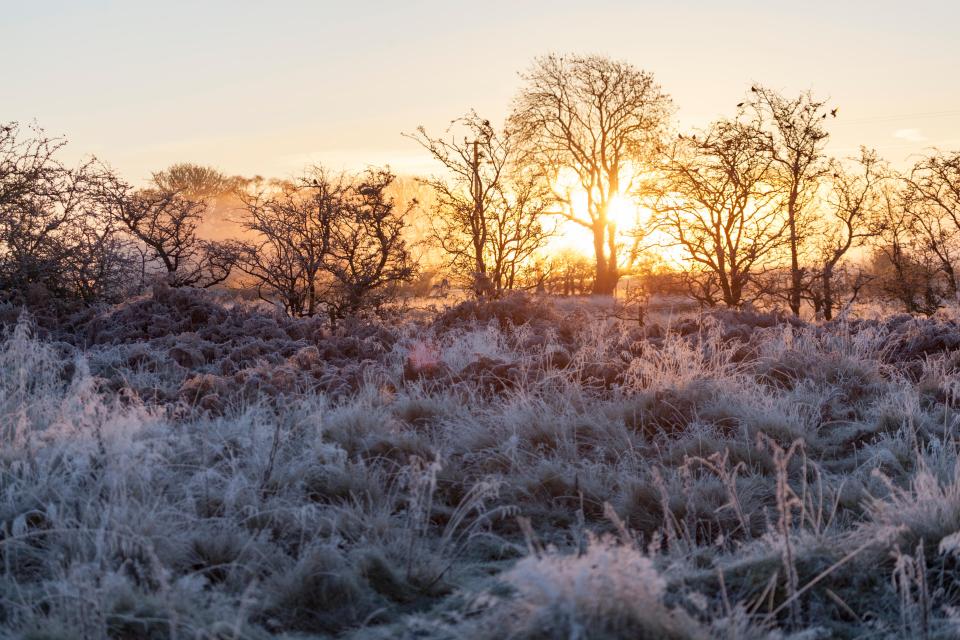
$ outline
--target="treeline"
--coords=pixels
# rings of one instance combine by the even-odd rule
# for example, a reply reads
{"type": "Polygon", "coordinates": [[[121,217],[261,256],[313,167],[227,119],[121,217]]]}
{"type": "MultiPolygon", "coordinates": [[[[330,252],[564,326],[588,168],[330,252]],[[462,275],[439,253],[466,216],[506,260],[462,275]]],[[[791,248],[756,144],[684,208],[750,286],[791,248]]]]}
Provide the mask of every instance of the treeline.
{"type": "Polygon", "coordinates": [[[830,320],[839,310],[852,304],[863,292],[900,302],[907,312],[929,314],[958,293],[952,255],[960,241],[960,153],[935,152],[918,160],[907,174],[897,173],[871,149],[862,148],[856,158],[830,158],[823,152],[829,135],[827,126],[839,110],[807,93],[790,98],[756,85],[732,117],[717,120],[701,131],[677,136],[660,159],[646,201],[654,212],[654,224],[680,249],[692,266],[682,275],[692,296],[706,304],[736,307],[745,303],[784,304],[797,316],[805,302],[820,317],[830,320]]]}
{"type": "Polygon", "coordinates": [[[405,210],[399,209],[387,192],[395,176],[385,169],[372,169],[358,175],[335,175],[313,168],[294,181],[268,181],[225,176],[214,169],[184,163],[154,174],[148,186],[136,189],[96,159],[67,168],[57,156],[65,143],[36,128],[26,130],[14,123],[0,127],[0,285],[3,301],[63,311],[82,305],[118,302],[157,283],[172,287],[214,287],[234,278],[292,316],[311,316],[323,311],[333,323],[346,316],[377,307],[416,272],[403,234],[405,210]],[[244,239],[214,241],[200,237],[197,229],[217,199],[228,195],[238,201],[236,222],[245,230],[244,239]]]}
{"type": "Polygon", "coordinates": [[[901,175],[867,147],[852,158],[831,158],[826,153],[830,125],[840,109],[806,91],[794,97],[754,84],[731,113],[700,130],[678,133],[672,126],[673,104],[650,74],[625,62],[598,56],[550,56],[537,59],[526,73],[505,125],[497,131],[476,113],[455,121],[445,137],[430,137],[422,127],[414,136],[447,170],[428,182],[440,196],[435,207],[435,240],[448,251],[450,269],[478,292],[533,285],[558,293],[612,294],[623,274],[637,275],[648,291],[684,292],[704,305],[785,307],[798,316],[805,307],[826,320],[865,295],[896,301],[908,312],[929,314],[958,295],[955,267],[960,247],[960,153],[932,152],[901,175]],[[573,255],[543,256],[551,220],[565,219],[586,229],[593,239],[592,265],[573,255]],[[659,252],[679,256],[684,268],[670,272],[649,267],[659,252]],[[613,211],[626,200],[640,212],[626,229],[613,211]],[[504,263],[512,274],[517,263],[525,266],[525,281],[503,280],[504,263]]]}
{"type": "MultiPolygon", "coordinates": [[[[443,260],[440,277],[485,298],[516,289],[536,289],[562,294],[612,294],[623,275],[633,275],[650,291],[681,291],[705,305],[786,307],[798,316],[805,307],[826,320],[866,295],[895,301],[908,312],[929,314],[960,295],[956,265],[960,244],[960,153],[934,151],[900,174],[866,147],[855,158],[830,158],[825,151],[838,108],[807,92],[791,97],[762,86],[752,86],[730,114],[697,131],[675,131],[672,102],[650,73],[606,56],[549,56],[537,59],[525,74],[506,121],[499,126],[473,112],[453,121],[444,135],[431,135],[422,127],[410,134],[437,162],[439,173],[420,182],[430,193],[428,242],[443,260]],[[592,257],[549,251],[560,220],[583,228],[592,241],[592,257]],[[669,272],[649,266],[663,253],[680,256],[685,268],[669,272]],[[623,210],[649,212],[624,220],[623,210]]],[[[398,202],[390,194],[396,178],[387,168],[339,175],[314,166],[295,179],[283,181],[227,177],[214,169],[184,164],[156,173],[147,187],[134,187],[96,159],[69,168],[59,159],[64,142],[36,128],[0,124],[0,294],[5,302],[60,309],[125,299],[160,281],[168,286],[212,287],[238,283],[291,316],[325,315],[332,321],[381,307],[418,276],[408,226],[416,201],[398,202]],[[225,193],[234,203],[230,216],[243,238],[213,241],[197,229],[225,193]]]]}

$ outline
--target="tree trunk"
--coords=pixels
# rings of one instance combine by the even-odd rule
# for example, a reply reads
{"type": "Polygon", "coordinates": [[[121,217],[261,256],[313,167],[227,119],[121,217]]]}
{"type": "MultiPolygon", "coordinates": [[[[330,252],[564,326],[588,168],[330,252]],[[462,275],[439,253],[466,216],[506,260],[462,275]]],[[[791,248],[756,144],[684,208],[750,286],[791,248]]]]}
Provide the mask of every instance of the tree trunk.
{"type": "Polygon", "coordinates": [[[824,269],[823,278],[823,289],[822,296],[823,300],[822,304],[824,320],[828,321],[832,320],[834,303],[833,299],[832,282],[832,267],[828,267],[824,269]]]}
{"type": "Polygon", "coordinates": [[[791,275],[791,283],[789,295],[789,305],[794,316],[799,317],[801,308],[802,276],[799,265],[798,251],[795,227],[795,220],[791,214],[790,225],[791,275]]]}
{"type": "Polygon", "coordinates": [[[596,261],[595,278],[592,291],[593,295],[613,295],[619,278],[616,262],[615,247],[608,257],[606,249],[607,241],[607,224],[605,220],[594,224],[592,228],[596,261]]]}
{"type": "Polygon", "coordinates": [[[960,286],[957,279],[956,272],[952,264],[948,260],[944,260],[944,271],[946,275],[949,287],[955,298],[958,298],[960,293],[960,286]]]}
{"type": "Polygon", "coordinates": [[[742,303],[743,284],[735,276],[724,294],[725,298],[725,304],[731,308],[739,308],[742,303]]]}
{"type": "Polygon", "coordinates": [[[797,188],[795,184],[791,188],[787,209],[789,229],[789,239],[791,259],[791,282],[789,294],[789,305],[794,316],[799,317],[801,308],[802,280],[802,274],[799,266],[797,226],[796,214],[797,188]]]}
{"type": "Polygon", "coordinates": [[[608,257],[607,255],[608,264],[607,269],[608,284],[610,288],[609,294],[615,294],[620,275],[618,269],[616,239],[616,224],[612,221],[607,224],[608,257]]]}
{"type": "Polygon", "coordinates": [[[312,276],[308,278],[307,294],[308,298],[307,305],[307,315],[311,317],[316,314],[316,290],[314,278],[312,276]]]}

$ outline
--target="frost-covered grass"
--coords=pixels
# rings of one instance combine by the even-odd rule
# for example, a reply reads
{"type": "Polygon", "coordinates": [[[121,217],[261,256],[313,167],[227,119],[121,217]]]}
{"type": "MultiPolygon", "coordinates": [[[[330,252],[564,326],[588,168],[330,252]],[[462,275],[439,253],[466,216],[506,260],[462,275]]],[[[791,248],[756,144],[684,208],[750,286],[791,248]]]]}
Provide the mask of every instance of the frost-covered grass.
{"type": "Polygon", "coordinates": [[[264,638],[270,637],[451,638],[674,638],[955,637],[960,630],[960,444],[960,324],[949,314],[926,319],[890,315],[815,326],[764,313],[722,313],[674,319],[641,328],[599,315],[593,307],[518,298],[377,323],[352,322],[332,335],[321,321],[282,319],[252,308],[226,306],[198,292],[159,290],[149,297],[52,323],[25,315],[6,327],[0,352],[0,636],[39,638],[264,638]]]}

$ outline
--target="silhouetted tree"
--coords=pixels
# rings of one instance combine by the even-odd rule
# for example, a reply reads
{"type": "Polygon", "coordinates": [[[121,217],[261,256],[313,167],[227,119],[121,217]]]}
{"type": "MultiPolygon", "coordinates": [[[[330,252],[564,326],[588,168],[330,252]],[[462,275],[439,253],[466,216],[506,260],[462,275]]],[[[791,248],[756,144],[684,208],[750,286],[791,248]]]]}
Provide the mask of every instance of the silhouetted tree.
{"type": "Polygon", "coordinates": [[[90,160],[75,168],[67,168],[57,157],[64,144],[64,140],[51,137],[37,126],[24,130],[16,123],[0,124],[0,289],[2,297],[16,302],[69,304],[117,300],[130,291],[131,274],[134,264],[130,247],[123,243],[107,220],[95,196],[98,186],[108,177],[90,160]]]}
{"type": "Polygon", "coordinates": [[[242,224],[255,235],[253,240],[239,245],[240,269],[253,278],[261,299],[281,303],[288,315],[312,316],[324,309],[333,323],[346,316],[379,306],[394,295],[399,285],[412,279],[415,272],[403,235],[405,210],[399,212],[387,192],[395,177],[387,170],[370,170],[359,176],[334,175],[316,166],[295,182],[274,183],[244,196],[245,212],[242,224]]]}
{"type": "Polygon", "coordinates": [[[816,264],[810,275],[810,283],[806,288],[817,315],[829,321],[841,304],[838,295],[842,293],[848,298],[842,302],[846,306],[853,302],[869,278],[861,268],[856,274],[840,263],[852,249],[863,246],[866,240],[876,236],[880,230],[879,212],[882,204],[882,184],[888,177],[889,173],[874,151],[862,147],[860,156],[853,160],[854,166],[849,168],[836,161],[831,162],[832,176],[828,192],[821,205],[830,213],[815,223],[814,246],[816,264]]]}
{"type": "Polygon", "coordinates": [[[412,137],[446,168],[446,174],[423,180],[436,194],[433,223],[433,240],[445,253],[454,274],[473,288],[475,294],[480,295],[487,289],[498,295],[519,285],[518,275],[528,260],[543,246],[551,231],[542,223],[543,213],[549,204],[550,189],[540,177],[518,165],[515,140],[506,132],[497,132],[489,121],[473,113],[452,123],[462,126],[465,135],[462,141],[456,136],[431,138],[422,126],[412,137]]]}
{"type": "Polygon", "coordinates": [[[916,235],[914,220],[905,205],[903,191],[888,183],[881,189],[879,206],[880,222],[878,241],[874,256],[874,270],[877,275],[877,287],[883,296],[899,301],[908,313],[932,314],[940,307],[943,291],[937,280],[939,272],[936,261],[916,235]]]}
{"type": "Polygon", "coordinates": [[[829,163],[824,153],[828,133],[824,127],[824,120],[831,114],[836,116],[836,110],[827,110],[825,102],[817,99],[809,92],[804,92],[796,97],[788,98],[776,91],[760,86],[753,86],[744,108],[755,113],[768,137],[768,151],[772,157],[776,171],[776,183],[782,191],[782,208],[787,220],[786,242],[789,255],[789,283],[785,297],[794,316],[800,314],[804,285],[804,270],[801,264],[802,247],[813,211],[809,205],[814,201],[822,179],[829,171],[829,163]]]}
{"type": "Polygon", "coordinates": [[[283,182],[255,186],[252,192],[243,195],[244,213],[241,222],[246,230],[253,233],[253,239],[241,246],[239,268],[253,278],[261,299],[280,303],[288,314],[294,316],[314,316],[319,310],[324,260],[330,250],[331,232],[335,218],[339,215],[347,185],[343,176],[335,176],[319,167],[314,167],[296,182],[283,182]]]}
{"type": "Polygon", "coordinates": [[[936,261],[947,282],[950,294],[960,300],[960,284],[956,270],[960,256],[960,152],[949,153],[935,152],[917,162],[904,182],[904,204],[918,239],[936,261]]]}
{"type": "Polygon", "coordinates": [[[368,308],[377,308],[395,296],[398,285],[411,280],[415,272],[403,234],[405,216],[416,203],[409,203],[406,210],[398,210],[394,201],[388,194],[388,189],[396,176],[387,169],[371,169],[356,178],[345,193],[345,200],[333,222],[330,234],[329,249],[323,263],[323,269],[334,278],[327,299],[330,317],[333,322],[348,315],[356,314],[368,308]]]}
{"type": "Polygon", "coordinates": [[[175,287],[190,286],[208,288],[226,281],[236,261],[236,252],[230,244],[204,240],[197,236],[196,228],[208,206],[205,202],[184,197],[179,191],[173,191],[157,186],[138,190],[116,177],[104,182],[100,190],[100,198],[109,217],[141,245],[144,251],[145,271],[146,276],[160,275],[168,285],[175,287]]]}
{"type": "Polygon", "coordinates": [[[692,295],[703,304],[712,305],[719,301],[730,307],[739,306],[757,271],[767,263],[780,245],[786,230],[785,220],[776,206],[777,191],[771,182],[773,159],[766,150],[767,139],[755,122],[742,117],[736,120],[720,120],[694,136],[681,136],[661,171],[663,177],[652,205],[660,227],[673,242],[697,268],[688,277],[692,295]]]}
{"type": "Polygon", "coordinates": [[[69,245],[64,242],[64,231],[81,217],[78,176],[62,165],[55,156],[65,142],[48,136],[40,128],[33,128],[25,137],[18,123],[0,124],[0,275],[5,295],[22,299],[29,286],[57,288],[63,265],[70,252],[69,245]]]}
{"type": "Polygon", "coordinates": [[[106,303],[118,303],[139,292],[143,281],[143,266],[142,254],[130,239],[120,232],[110,220],[98,215],[91,224],[86,224],[75,228],[72,237],[73,250],[71,254],[67,276],[70,289],[77,300],[85,304],[106,303]]]}
{"type": "Polygon", "coordinates": [[[595,259],[594,294],[613,294],[619,278],[616,224],[610,215],[610,205],[617,197],[632,196],[660,141],[672,109],[672,102],[650,74],[625,62],[600,56],[567,56],[549,55],[537,59],[523,76],[524,86],[516,98],[509,124],[524,146],[527,161],[536,167],[547,183],[556,188],[554,195],[561,206],[558,214],[592,231],[595,259]],[[572,190],[565,190],[559,186],[568,172],[586,196],[585,211],[575,210],[572,190]]]}

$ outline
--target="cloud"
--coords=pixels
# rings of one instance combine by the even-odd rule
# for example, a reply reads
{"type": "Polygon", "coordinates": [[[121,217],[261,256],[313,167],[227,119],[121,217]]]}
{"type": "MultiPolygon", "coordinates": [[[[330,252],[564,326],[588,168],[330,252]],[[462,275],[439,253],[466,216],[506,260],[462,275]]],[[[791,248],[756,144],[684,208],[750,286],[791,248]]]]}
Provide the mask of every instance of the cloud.
{"type": "Polygon", "coordinates": [[[927,136],[926,138],[918,128],[905,128],[903,129],[899,129],[893,132],[893,137],[912,142],[922,142],[927,140],[927,136]]]}

